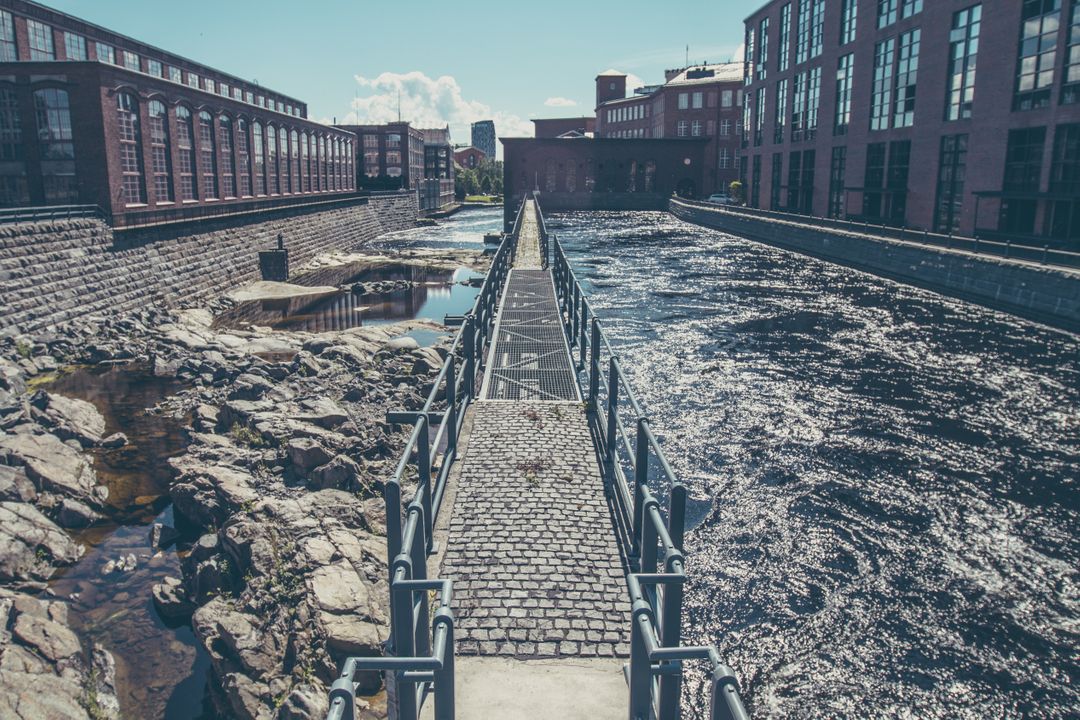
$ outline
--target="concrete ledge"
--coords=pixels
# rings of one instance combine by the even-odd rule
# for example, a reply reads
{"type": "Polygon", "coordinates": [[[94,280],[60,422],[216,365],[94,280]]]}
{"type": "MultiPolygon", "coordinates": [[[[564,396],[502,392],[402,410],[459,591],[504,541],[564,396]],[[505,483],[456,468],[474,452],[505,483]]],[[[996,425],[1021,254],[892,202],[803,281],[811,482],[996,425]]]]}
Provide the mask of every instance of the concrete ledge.
{"type": "Polygon", "coordinates": [[[1080,332],[1080,272],[1072,269],[1041,265],[1027,261],[972,254],[967,251],[946,249],[786,221],[756,217],[672,199],[668,211],[682,220],[785,249],[801,253],[937,292],[1073,332],[1080,332]]]}

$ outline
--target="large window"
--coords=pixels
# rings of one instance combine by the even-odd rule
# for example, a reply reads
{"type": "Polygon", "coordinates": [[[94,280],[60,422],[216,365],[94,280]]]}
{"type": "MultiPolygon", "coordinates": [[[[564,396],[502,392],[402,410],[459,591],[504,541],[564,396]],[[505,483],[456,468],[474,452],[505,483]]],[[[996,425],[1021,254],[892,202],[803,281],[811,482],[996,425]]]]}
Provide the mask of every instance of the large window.
{"type": "Polygon", "coordinates": [[[64,32],[65,55],[67,60],[72,61],[84,61],[88,59],[86,40],[83,36],[70,32],[64,32]]]}
{"type": "Polygon", "coordinates": [[[239,193],[241,197],[248,197],[252,196],[251,181],[251,160],[249,144],[249,126],[247,120],[240,117],[237,121],[237,131],[236,140],[238,163],[239,193]]]}
{"type": "Polygon", "coordinates": [[[179,168],[180,196],[183,201],[192,201],[197,200],[195,176],[196,161],[195,156],[193,118],[190,110],[183,105],[176,108],[177,132],[177,144],[179,168]]]}
{"type": "Polygon", "coordinates": [[[753,62],[755,57],[755,31],[753,27],[747,27],[745,35],[744,46],[744,56],[747,60],[744,64],[744,84],[749,85],[753,82],[754,74],[753,62]]]}
{"type": "Polygon", "coordinates": [[[877,25],[879,29],[894,23],[897,19],[898,0],[877,0],[878,12],[877,25]]]}
{"type": "Polygon", "coordinates": [[[791,3],[787,3],[781,7],[779,31],[777,46],[778,70],[781,72],[787,70],[790,61],[791,15],[791,3]]]}
{"type": "Polygon", "coordinates": [[[890,143],[874,143],[868,146],[864,180],[863,213],[866,217],[887,222],[896,225],[903,225],[905,221],[907,188],[910,160],[910,141],[895,141],[890,143]]]}
{"type": "Polygon", "coordinates": [[[1004,170],[1003,189],[1008,195],[1001,201],[999,227],[1001,231],[1025,235],[1034,233],[1037,200],[1022,195],[1040,190],[1040,183],[1046,131],[1045,127],[1010,130],[1008,137],[1004,170]]]}
{"type": "Polygon", "coordinates": [[[29,198],[18,104],[15,89],[8,85],[0,85],[0,206],[11,206],[29,203],[29,198]]]}
{"type": "Polygon", "coordinates": [[[294,129],[290,131],[290,153],[291,157],[290,174],[292,192],[299,193],[303,191],[300,170],[300,161],[299,132],[294,129]]]}
{"type": "Polygon", "coordinates": [[[754,134],[754,143],[755,147],[761,145],[763,140],[763,130],[765,121],[766,107],[766,89],[764,86],[757,89],[756,100],[756,112],[754,134]]]}
{"type": "Polygon", "coordinates": [[[778,144],[784,142],[787,107],[788,79],[783,79],[777,83],[776,90],[776,104],[774,114],[774,143],[778,144]]]}
{"type": "Polygon", "coordinates": [[[809,45],[809,59],[815,58],[821,55],[823,51],[824,35],[824,26],[825,0],[810,0],[812,4],[811,23],[809,45]]]}
{"type": "Polygon", "coordinates": [[[923,7],[923,0],[901,0],[901,17],[906,18],[910,17],[922,11],[923,7]]]}
{"type": "Polygon", "coordinates": [[[1067,104],[1080,102],[1080,0],[1072,0],[1071,7],[1071,18],[1066,41],[1067,45],[1064,69],[1063,85],[1061,103],[1067,104]]]}
{"type": "Polygon", "coordinates": [[[236,173],[233,143],[233,130],[231,118],[225,114],[218,117],[219,135],[219,149],[221,156],[221,182],[223,197],[232,198],[236,196],[235,177],[236,173]]]}
{"type": "Polygon", "coordinates": [[[281,189],[283,193],[291,192],[291,179],[289,176],[289,162],[288,131],[284,128],[280,128],[278,132],[279,144],[279,170],[281,189]]]}
{"type": "Polygon", "coordinates": [[[921,30],[917,28],[900,35],[899,39],[893,122],[893,127],[908,127],[914,124],[917,76],[921,34],[921,30]]]}
{"type": "Polygon", "coordinates": [[[772,156],[772,165],[770,179],[770,209],[776,211],[781,209],[782,168],[783,160],[783,153],[774,153],[772,156]]]}
{"type": "Polygon", "coordinates": [[[138,102],[132,94],[125,92],[117,93],[117,118],[123,199],[127,205],[143,205],[146,201],[142,158],[141,137],[138,102]]]}
{"type": "Polygon", "coordinates": [[[266,141],[267,151],[267,185],[269,194],[280,194],[280,187],[278,178],[277,141],[277,134],[276,129],[272,126],[268,124],[266,141]]]}
{"type": "Polygon", "coordinates": [[[14,62],[18,60],[17,47],[13,18],[11,13],[0,9],[0,62],[14,62]]]}
{"type": "Polygon", "coordinates": [[[813,189],[816,153],[813,149],[800,152],[791,152],[789,158],[788,187],[788,211],[807,215],[812,213],[813,189]]]}
{"type": "Polygon", "coordinates": [[[688,135],[688,120],[678,120],[676,124],[676,133],[678,137],[683,137],[688,135]]]}
{"type": "Polygon", "coordinates": [[[1053,238],[1064,239],[1080,239],[1080,122],[1056,126],[1049,187],[1050,192],[1059,196],[1050,207],[1050,217],[1047,224],[1047,234],[1053,238]]]}
{"type": "Polygon", "coordinates": [[[141,71],[139,54],[124,50],[123,55],[124,67],[129,70],[137,72],[141,71]]]}
{"type": "Polygon", "coordinates": [[[45,201],[49,203],[69,203],[77,200],[78,194],[75,170],[75,150],[73,140],[68,92],[53,87],[34,91],[34,104],[43,179],[45,201]]]}
{"type": "Polygon", "coordinates": [[[949,56],[947,102],[945,116],[948,121],[970,118],[973,106],[976,71],[976,62],[978,50],[981,20],[981,3],[953,14],[952,24],[949,39],[949,56]]]}
{"type": "Polygon", "coordinates": [[[808,72],[801,72],[794,75],[791,121],[791,137],[793,143],[804,139],[806,104],[807,96],[808,72]]]}
{"type": "Polygon", "coordinates": [[[755,155],[752,160],[752,175],[751,188],[750,205],[756,208],[760,207],[760,197],[761,175],[762,164],[760,155],[755,155]]]}
{"type": "Polygon", "coordinates": [[[875,44],[873,83],[871,101],[870,130],[881,130],[889,127],[889,123],[895,55],[895,38],[889,38],[875,44]]]}
{"type": "Polygon", "coordinates": [[[853,80],[854,53],[849,53],[839,58],[836,79],[836,103],[834,117],[834,135],[846,135],[850,120],[852,84],[853,80]]]}
{"type": "Polygon", "coordinates": [[[857,25],[857,12],[858,0],[842,0],[841,15],[840,44],[844,45],[854,41],[856,35],[857,25]]]}
{"type": "Polygon", "coordinates": [[[811,139],[815,138],[818,125],[822,70],[820,66],[810,70],[809,77],[809,83],[807,95],[806,118],[806,138],[811,139]]]}
{"type": "Polygon", "coordinates": [[[809,57],[810,45],[810,28],[813,5],[813,0],[800,0],[798,8],[796,28],[796,64],[804,63],[809,57]]]}
{"type": "Polygon", "coordinates": [[[373,178],[378,177],[380,173],[379,166],[379,148],[378,135],[368,133],[363,136],[362,146],[363,150],[364,175],[369,178],[373,178]]]}
{"type": "Polygon", "coordinates": [[[863,215],[868,218],[877,219],[882,218],[883,202],[883,192],[885,181],[887,145],[883,142],[869,144],[867,148],[864,176],[863,203],[863,215]]]}
{"type": "Polygon", "coordinates": [[[966,170],[966,158],[968,139],[968,134],[942,135],[939,156],[939,163],[936,196],[934,227],[935,232],[952,234],[958,232],[963,201],[963,192],[966,170]]]}
{"type": "Polygon", "coordinates": [[[1056,59],[1057,38],[1061,16],[1061,0],[1023,0],[1022,15],[1015,90],[1013,105],[1013,110],[1025,110],[1049,106],[1056,59]]]}
{"type": "Polygon", "coordinates": [[[148,112],[151,148],[153,182],[155,203],[168,203],[174,201],[172,178],[168,121],[165,104],[157,100],[153,100],[148,103],[148,112]]]}
{"type": "Polygon", "coordinates": [[[769,47],[769,18],[765,17],[760,21],[759,28],[759,34],[760,38],[758,46],[758,56],[756,59],[756,76],[759,81],[766,79],[769,47]]]}
{"type": "Polygon", "coordinates": [[[828,216],[832,218],[844,219],[846,212],[846,146],[840,146],[832,148],[830,167],[829,201],[828,216]]]}
{"type": "Polygon", "coordinates": [[[301,133],[300,138],[300,180],[301,190],[306,193],[311,191],[311,177],[309,163],[309,137],[306,131],[301,133]]]}
{"type": "Polygon", "coordinates": [[[203,180],[202,184],[204,199],[215,199],[219,198],[218,189],[217,160],[216,154],[214,126],[213,119],[209,112],[203,111],[199,113],[199,136],[200,168],[203,180]]]}
{"type": "MultiPolygon", "coordinates": [[[[369,134],[365,136],[365,174],[369,177],[377,177],[381,174],[378,149],[379,145],[379,135],[369,134]],[[367,149],[370,145],[374,150],[367,149]]],[[[322,190],[319,174],[318,163],[318,139],[313,134],[310,138],[310,169],[312,189],[317,192],[322,190]]]]}
{"type": "Polygon", "coordinates": [[[30,61],[48,61],[55,60],[55,54],[52,29],[49,25],[33,20],[27,20],[27,28],[29,41],[30,61]]]}
{"type": "Polygon", "coordinates": [[[163,67],[161,62],[157,60],[149,59],[147,61],[147,73],[155,77],[163,77],[163,67]]]}
{"type": "Polygon", "coordinates": [[[260,123],[256,122],[252,126],[252,136],[254,159],[254,188],[255,194],[261,196],[266,194],[265,177],[265,169],[266,165],[265,161],[263,129],[260,123]]]}

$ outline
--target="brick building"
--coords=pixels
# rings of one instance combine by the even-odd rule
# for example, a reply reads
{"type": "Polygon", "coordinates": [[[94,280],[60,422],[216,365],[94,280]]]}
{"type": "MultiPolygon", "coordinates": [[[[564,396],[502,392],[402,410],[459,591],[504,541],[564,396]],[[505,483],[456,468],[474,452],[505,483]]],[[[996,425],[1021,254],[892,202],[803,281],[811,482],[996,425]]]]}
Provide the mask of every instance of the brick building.
{"type": "Polygon", "coordinates": [[[454,162],[462,168],[474,169],[483,163],[487,157],[485,153],[477,148],[470,146],[453,151],[454,162]]]}
{"type": "Polygon", "coordinates": [[[585,117],[535,119],[531,121],[534,125],[534,137],[539,138],[554,138],[568,135],[581,136],[593,135],[595,131],[596,119],[592,116],[583,116],[585,117]]]}
{"type": "Polygon", "coordinates": [[[424,182],[419,205],[423,211],[441,208],[454,203],[454,162],[449,127],[444,128],[422,129],[424,148],[424,182]]]}
{"type": "Polygon", "coordinates": [[[696,66],[666,71],[664,84],[634,89],[633,93],[627,96],[626,75],[611,70],[596,76],[596,104],[595,135],[602,138],[666,138],[689,137],[706,139],[703,185],[698,188],[699,194],[704,195],[728,189],[729,183],[738,178],[737,163],[741,122],[743,64],[739,62],[696,66]]]}
{"type": "Polygon", "coordinates": [[[773,0],[746,19],[745,104],[742,170],[750,206],[987,237],[998,236],[1050,244],[1080,244],[1080,0],[936,0],[773,0]]]}
{"type": "Polygon", "coordinates": [[[307,120],[305,103],[32,2],[4,0],[0,4],[0,206],[86,204],[100,206],[116,225],[143,224],[302,203],[321,197],[356,194],[353,165],[355,135],[307,120]]]}
{"type": "Polygon", "coordinates": [[[472,123],[471,128],[471,145],[484,152],[487,157],[493,159],[496,157],[496,134],[494,122],[490,120],[485,120],[472,123]]]}
{"type": "Polygon", "coordinates": [[[539,189],[544,209],[664,209],[673,192],[692,197],[704,181],[706,138],[631,139],[563,137],[559,138],[502,138],[504,153],[503,174],[506,218],[511,221],[521,198],[528,192],[539,189]]]}
{"type": "Polygon", "coordinates": [[[356,162],[358,187],[368,190],[386,190],[399,189],[418,190],[425,175],[424,136],[422,130],[411,127],[410,123],[402,121],[383,124],[349,125],[337,125],[336,128],[353,134],[356,138],[357,155],[356,162]]]}

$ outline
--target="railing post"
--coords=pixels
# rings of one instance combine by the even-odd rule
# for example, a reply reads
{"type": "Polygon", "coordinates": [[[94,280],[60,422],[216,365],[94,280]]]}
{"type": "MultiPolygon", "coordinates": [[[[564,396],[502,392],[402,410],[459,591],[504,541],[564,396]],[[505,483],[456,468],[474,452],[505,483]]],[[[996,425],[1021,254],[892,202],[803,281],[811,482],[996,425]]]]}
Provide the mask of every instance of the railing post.
{"type": "Polygon", "coordinates": [[[632,611],[629,692],[629,720],[650,720],[652,715],[651,700],[652,685],[651,668],[643,634],[650,624],[648,605],[643,599],[635,599],[632,611]]]}
{"type": "Polygon", "coordinates": [[[1005,258],[1010,258],[1011,256],[1011,239],[1007,239],[1006,242],[1005,258]]]}
{"type": "MultiPolygon", "coordinates": [[[[418,479],[421,496],[421,505],[423,510],[426,542],[431,543],[432,533],[431,509],[432,504],[430,441],[430,424],[429,417],[425,414],[421,414],[421,429],[418,442],[418,479]]],[[[429,543],[425,549],[429,552],[433,549],[429,543]]]]}
{"type": "Polygon", "coordinates": [[[599,410],[598,404],[599,382],[600,366],[599,368],[600,348],[601,342],[599,320],[594,316],[592,320],[591,336],[590,357],[589,387],[588,402],[589,407],[592,412],[598,414],[599,410]]]}
{"type": "Polygon", "coordinates": [[[649,448],[646,430],[647,418],[637,417],[634,473],[633,544],[632,555],[641,557],[642,552],[641,543],[642,539],[644,508],[644,489],[648,483],[649,448]]]}
{"type": "Polygon", "coordinates": [[[616,445],[618,401],[618,371],[616,358],[612,357],[609,363],[607,431],[606,452],[607,458],[613,465],[617,460],[617,450],[616,445]]]}
{"type": "MultiPolygon", "coordinates": [[[[414,655],[414,645],[412,599],[411,592],[397,588],[391,583],[390,592],[393,609],[392,618],[393,654],[398,657],[409,657],[414,655]]],[[[415,705],[415,687],[413,682],[405,679],[400,672],[391,671],[387,673],[392,679],[392,688],[388,687],[388,695],[392,692],[396,702],[388,703],[391,711],[397,709],[396,720],[415,720],[417,712],[415,705]]],[[[404,554],[394,561],[394,566],[404,569],[404,580],[411,580],[410,562],[404,554]]]]}
{"type": "Polygon", "coordinates": [[[581,302],[581,309],[579,331],[579,357],[578,370],[585,368],[587,343],[588,311],[588,306],[585,302],[581,302]]]}
{"type": "Polygon", "coordinates": [[[464,376],[466,388],[466,395],[470,400],[474,398],[475,392],[476,359],[475,354],[475,316],[470,312],[465,319],[462,341],[465,361],[464,376]]]}
{"type": "Polygon", "coordinates": [[[681,552],[683,551],[687,491],[685,486],[681,483],[675,483],[671,489],[670,495],[668,525],[668,533],[674,546],[681,552]]]}
{"type": "Polygon", "coordinates": [[[457,419],[458,413],[456,391],[456,358],[452,355],[447,358],[446,393],[447,450],[447,454],[456,449],[457,441],[457,419]]]}
{"type": "MultiPolygon", "coordinates": [[[[661,644],[664,647],[679,647],[681,643],[681,616],[683,601],[683,586],[679,583],[668,583],[663,588],[662,618],[663,617],[661,644]]],[[[678,673],[660,677],[660,690],[659,705],[661,710],[660,717],[664,720],[678,720],[681,716],[680,696],[682,675],[678,673]]]]}
{"type": "MultiPolygon", "coordinates": [[[[396,478],[385,484],[384,491],[387,541],[387,557],[389,572],[389,582],[393,583],[394,562],[401,550],[402,529],[401,506],[401,488],[396,478]]],[[[390,610],[393,611],[393,603],[390,610]]]]}
{"type": "Polygon", "coordinates": [[[572,319],[572,332],[570,336],[570,342],[571,346],[578,342],[579,332],[579,324],[580,318],[579,309],[581,306],[581,292],[580,287],[575,281],[572,286],[573,294],[572,319]]]}
{"type": "Polygon", "coordinates": [[[1048,245],[1044,245],[1043,248],[1041,264],[1046,265],[1047,263],[1048,249],[1048,245]]]}
{"type": "Polygon", "coordinates": [[[454,720],[455,714],[455,638],[453,617],[446,608],[440,608],[436,616],[436,622],[440,622],[446,629],[447,634],[445,655],[442,668],[435,673],[435,703],[434,714],[435,720],[454,720]]]}

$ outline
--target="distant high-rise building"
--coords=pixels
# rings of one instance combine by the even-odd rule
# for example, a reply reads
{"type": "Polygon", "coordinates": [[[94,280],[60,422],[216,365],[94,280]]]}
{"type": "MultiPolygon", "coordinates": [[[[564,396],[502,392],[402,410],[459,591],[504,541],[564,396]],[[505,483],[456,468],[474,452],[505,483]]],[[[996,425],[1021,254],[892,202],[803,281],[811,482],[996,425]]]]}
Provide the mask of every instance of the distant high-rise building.
{"type": "Polygon", "coordinates": [[[496,135],[494,122],[490,120],[485,120],[472,123],[471,130],[471,142],[472,146],[484,152],[487,157],[494,159],[496,151],[496,135]]]}

